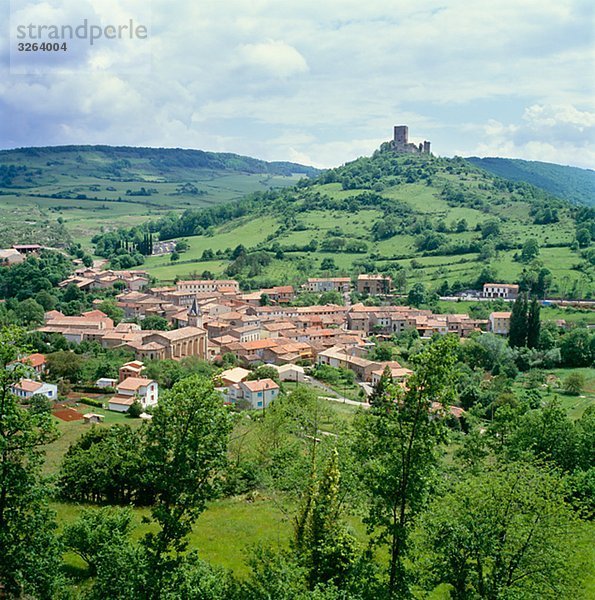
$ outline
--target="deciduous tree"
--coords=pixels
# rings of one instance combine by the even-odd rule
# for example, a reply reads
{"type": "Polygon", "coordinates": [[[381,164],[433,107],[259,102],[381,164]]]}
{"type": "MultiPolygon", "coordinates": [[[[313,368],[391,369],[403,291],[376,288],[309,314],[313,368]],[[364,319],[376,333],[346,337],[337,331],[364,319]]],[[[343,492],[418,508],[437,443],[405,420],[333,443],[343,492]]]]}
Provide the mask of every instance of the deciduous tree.
{"type": "Polygon", "coordinates": [[[196,520],[215,491],[214,478],[225,463],[229,432],[231,428],[230,418],[219,394],[208,379],[192,376],[177,383],[154,410],[153,419],[146,433],[147,476],[156,495],[156,501],[151,510],[151,518],[159,527],[158,531],[149,533],[142,539],[149,565],[145,598],[158,598],[161,586],[168,573],[174,570],[187,546],[187,536],[196,520]]]}
{"type": "Polygon", "coordinates": [[[360,414],[357,424],[357,439],[355,446],[361,466],[362,481],[370,497],[369,513],[365,519],[373,544],[389,545],[388,595],[392,598],[401,597],[408,592],[409,587],[405,564],[410,530],[414,519],[426,502],[430,482],[437,463],[437,448],[445,428],[439,413],[453,400],[457,341],[448,336],[435,340],[411,360],[414,371],[405,390],[394,386],[389,400],[373,406],[365,413],[360,414]],[[432,402],[437,402],[441,410],[434,412],[432,402]]]}
{"type": "Polygon", "coordinates": [[[30,411],[20,406],[18,399],[11,393],[11,386],[25,376],[27,371],[25,366],[15,362],[24,351],[24,331],[14,328],[0,330],[0,582],[7,597],[31,597],[49,599],[53,597],[56,586],[60,556],[60,550],[55,532],[56,524],[48,506],[48,491],[41,477],[41,468],[44,457],[43,446],[56,438],[57,432],[48,411],[30,411]]]}
{"type": "Polygon", "coordinates": [[[566,491],[561,480],[554,472],[528,464],[505,464],[476,475],[469,475],[454,485],[451,491],[444,496],[437,498],[420,522],[419,546],[422,558],[417,564],[424,569],[431,587],[439,583],[449,583],[452,587],[452,596],[455,600],[521,598],[528,600],[557,599],[569,596],[573,581],[572,548],[575,523],[564,497],[566,491]]]}

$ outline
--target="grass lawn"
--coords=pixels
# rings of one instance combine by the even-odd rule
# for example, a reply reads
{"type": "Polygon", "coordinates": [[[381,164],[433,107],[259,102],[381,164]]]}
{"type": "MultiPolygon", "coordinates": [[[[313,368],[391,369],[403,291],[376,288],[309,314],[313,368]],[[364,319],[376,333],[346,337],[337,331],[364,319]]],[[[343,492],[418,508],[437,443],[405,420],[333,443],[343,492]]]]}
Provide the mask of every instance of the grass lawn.
{"type": "Polygon", "coordinates": [[[595,405],[595,369],[585,368],[578,368],[576,369],[557,369],[547,372],[558,377],[562,384],[568,375],[574,372],[582,374],[585,380],[585,385],[582,393],[578,396],[567,395],[562,392],[554,391],[548,393],[545,397],[551,400],[556,395],[564,408],[566,409],[570,417],[574,419],[580,418],[586,409],[590,406],[595,405]]]}
{"type": "MultiPolygon", "coordinates": [[[[544,401],[552,401],[555,397],[567,412],[568,416],[572,419],[579,419],[588,407],[595,405],[595,369],[587,368],[578,368],[572,369],[567,368],[563,369],[556,369],[544,371],[547,376],[551,376],[556,378],[554,384],[548,387],[544,386],[541,389],[542,395],[544,401]],[[572,373],[579,373],[583,375],[585,382],[583,390],[579,396],[568,395],[563,390],[563,386],[564,380],[572,373]]],[[[521,375],[516,381],[517,389],[523,385],[524,375],[521,375]]]]}
{"type": "Polygon", "coordinates": [[[62,459],[69,446],[77,440],[80,436],[92,427],[106,427],[115,424],[126,424],[135,428],[140,426],[144,422],[139,419],[130,419],[126,415],[110,411],[95,407],[80,404],[76,409],[83,414],[90,412],[106,416],[104,422],[96,425],[85,424],[83,420],[76,420],[67,422],[53,416],[60,435],[58,439],[45,447],[46,453],[46,459],[44,465],[44,474],[48,475],[52,475],[58,472],[62,459]]]}
{"type": "MultiPolygon", "coordinates": [[[[249,569],[247,563],[253,545],[260,543],[277,547],[286,545],[291,534],[291,518],[293,514],[292,506],[283,501],[255,494],[250,500],[240,497],[214,501],[210,503],[206,511],[200,516],[189,537],[189,547],[197,550],[202,558],[216,565],[231,569],[239,576],[247,575],[249,569]]],[[[86,505],[61,502],[54,502],[51,507],[56,511],[58,523],[62,526],[75,520],[86,505]]],[[[150,513],[149,508],[133,508],[134,538],[139,539],[153,528],[141,520],[150,513]]],[[[71,553],[66,553],[65,558],[67,566],[74,570],[84,568],[84,563],[79,557],[71,553]]]]}

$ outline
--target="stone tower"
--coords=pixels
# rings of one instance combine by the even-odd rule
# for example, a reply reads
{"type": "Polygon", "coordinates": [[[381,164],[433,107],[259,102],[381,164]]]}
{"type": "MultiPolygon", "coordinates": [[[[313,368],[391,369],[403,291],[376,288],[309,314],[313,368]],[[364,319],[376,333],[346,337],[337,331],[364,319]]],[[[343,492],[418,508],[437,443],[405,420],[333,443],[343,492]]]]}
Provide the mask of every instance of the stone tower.
{"type": "Polygon", "coordinates": [[[193,327],[202,328],[202,315],[201,310],[197,303],[196,298],[195,298],[191,306],[188,310],[188,326],[193,327]]]}
{"type": "Polygon", "coordinates": [[[398,153],[412,153],[414,154],[419,153],[430,154],[430,141],[425,141],[418,144],[409,142],[408,135],[408,126],[404,125],[394,126],[394,138],[391,144],[394,151],[398,153]]]}
{"type": "Polygon", "coordinates": [[[402,125],[394,126],[394,142],[396,146],[406,146],[408,143],[408,126],[402,125]]]}

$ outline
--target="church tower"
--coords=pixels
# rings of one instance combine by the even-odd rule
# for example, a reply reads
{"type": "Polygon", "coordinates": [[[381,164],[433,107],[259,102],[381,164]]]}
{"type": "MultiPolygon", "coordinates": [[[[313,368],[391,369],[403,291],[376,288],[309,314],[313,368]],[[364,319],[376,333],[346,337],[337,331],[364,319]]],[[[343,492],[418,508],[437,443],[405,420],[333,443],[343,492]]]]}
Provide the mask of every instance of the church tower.
{"type": "Polygon", "coordinates": [[[195,298],[191,306],[188,310],[188,326],[193,327],[202,328],[202,315],[201,310],[197,303],[196,298],[195,298]]]}

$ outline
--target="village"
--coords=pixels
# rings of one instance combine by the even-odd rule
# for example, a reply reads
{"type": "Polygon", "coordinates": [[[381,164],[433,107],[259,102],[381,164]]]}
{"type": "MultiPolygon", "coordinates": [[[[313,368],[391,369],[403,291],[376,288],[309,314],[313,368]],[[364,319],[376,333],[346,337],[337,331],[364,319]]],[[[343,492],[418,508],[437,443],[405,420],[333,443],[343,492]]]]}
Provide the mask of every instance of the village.
{"type": "MultiPolygon", "coordinates": [[[[102,378],[94,382],[97,388],[114,391],[105,408],[125,414],[136,401],[142,409],[141,417],[150,419],[150,408],[158,403],[158,383],[143,376],[144,362],[168,359],[178,361],[191,357],[211,362],[220,361],[223,356],[232,356],[236,365],[217,374],[216,383],[225,401],[255,409],[265,409],[279,393],[279,384],[270,377],[248,381],[252,369],[264,365],[274,368],[278,375],[277,380],[322,385],[306,373],[309,366],[320,365],[351,371],[360,391],[358,400],[364,403],[388,366],[394,381],[402,385],[412,372],[394,360],[374,360],[369,357],[376,344],[411,330],[422,340],[436,335],[453,334],[463,339],[475,332],[491,332],[504,337],[509,331],[511,312],[492,312],[487,319],[474,319],[465,314],[435,314],[427,310],[389,303],[381,306],[366,306],[363,302],[349,303],[349,292],[353,289],[363,297],[391,298],[392,278],[383,275],[361,274],[354,283],[347,277],[309,278],[299,291],[290,286],[281,286],[244,293],[236,280],[179,280],[173,286],[149,287],[150,277],[145,271],[118,271],[82,266],[59,287],[73,286],[87,291],[117,288],[116,305],[123,311],[124,319],[118,324],[100,309],[93,309],[76,316],[67,316],[56,310],[46,311],[43,325],[37,330],[44,334],[59,334],[72,344],[95,342],[105,349],[123,349],[134,355],[134,360],[120,366],[118,379],[102,378]],[[346,301],[346,305],[332,304],[305,306],[290,305],[303,292],[317,293],[338,292],[346,301]],[[140,325],[149,317],[161,317],[168,330],[145,329],[140,325]]],[[[45,357],[40,353],[21,359],[33,369],[31,377],[16,383],[12,391],[23,400],[38,394],[58,400],[57,384],[43,381],[45,357]]],[[[511,301],[518,296],[518,286],[494,283],[484,285],[483,297],[511,301]]],[[[100,420],[102,416],[89,413],[88,420],[100,420]]]]}

